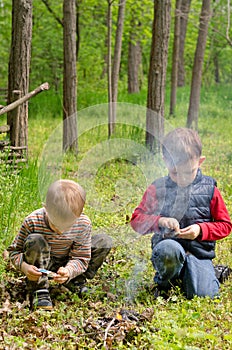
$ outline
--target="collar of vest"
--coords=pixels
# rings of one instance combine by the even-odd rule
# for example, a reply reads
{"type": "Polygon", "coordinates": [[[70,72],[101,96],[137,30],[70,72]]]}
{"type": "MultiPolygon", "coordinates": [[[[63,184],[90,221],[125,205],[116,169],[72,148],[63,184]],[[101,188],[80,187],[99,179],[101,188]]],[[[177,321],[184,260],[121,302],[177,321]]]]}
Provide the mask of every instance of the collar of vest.
{"type": "MultiPolygon", "coordinates": [[[[186,187],[188,187],[197,183],[201,181],[202,177],[202,173],[200,168],[199,167],[195,178],[193,182],[186,187]]],[[[169,175],[167,177],[167,185],[170,187],[178,187],[178,185],[171,179],[169,175]]]]}

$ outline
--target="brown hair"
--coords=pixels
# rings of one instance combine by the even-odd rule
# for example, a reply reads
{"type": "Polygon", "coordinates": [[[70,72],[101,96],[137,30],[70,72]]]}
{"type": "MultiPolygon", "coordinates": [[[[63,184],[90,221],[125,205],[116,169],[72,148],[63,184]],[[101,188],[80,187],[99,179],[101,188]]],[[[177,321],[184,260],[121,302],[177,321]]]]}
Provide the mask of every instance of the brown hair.
{"type": "Polygon", "coordinates": [[[185,128],[177,128],[167,134],[164,138],[162,142],[162,151],[164,159],[171,167],[182,164],[186,162],[195,158],[200,158],[202,150],[202,145],[201,141],[197,132],[191,129],[185,128]]]}

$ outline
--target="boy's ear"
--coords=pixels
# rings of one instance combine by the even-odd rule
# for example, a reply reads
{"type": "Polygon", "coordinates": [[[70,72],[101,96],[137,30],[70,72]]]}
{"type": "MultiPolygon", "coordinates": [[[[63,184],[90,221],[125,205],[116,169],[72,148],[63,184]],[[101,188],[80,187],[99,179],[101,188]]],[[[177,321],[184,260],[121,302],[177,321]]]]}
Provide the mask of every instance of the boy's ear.
{"type": "Polygon", "coordinates": [[[206,157],[205,156],[201,156],[199,160],[199,166],[205,161],[206,157]]]}

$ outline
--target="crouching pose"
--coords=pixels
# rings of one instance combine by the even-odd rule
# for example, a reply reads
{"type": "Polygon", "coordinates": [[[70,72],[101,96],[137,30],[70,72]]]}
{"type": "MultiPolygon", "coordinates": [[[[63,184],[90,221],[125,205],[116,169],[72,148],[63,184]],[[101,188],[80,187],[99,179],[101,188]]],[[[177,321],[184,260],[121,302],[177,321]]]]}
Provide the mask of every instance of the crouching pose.
{"type": "Polygon", "coordinates": [[[131,225],[134,230],[142,234],[153,233],[152,242],[152,255],[151,259],[156,272],[154,279],[156,285],[155,296],[166,294],[170,288],[180,281],[182,289],[188,299],[192,298],[196,295],[202,297],[208,296],[213,298],[219,294],[219,284],[212,261],[215,256],[215,241],[224,238],[230,234],[232,227],[231,221],[226,206],[213,178],[202,174],[200,166],[205,159],[201,154],[202,146],[198,134],[193,130],[185,128],[177,128],[166,135],[163,140],[162,145],[163,158],[168,171],[168,176],[156,180],[149,186],[144,194],[141,202],[134,212],[131,219],[131,225]]]}
{"type": "Polygon", "coordinates": [[[26,217],[22,225],[18,234],[8,249],[10,258],[14,265],[26,275],[27,279],[27,287],[31,297],[32,306],[49,310],[53,307],[49,292],[49,277],[59,284],[63,284],[71,290],[80,294],[86,291],[86,279],[92,279],[104,261],[112,246],[112,239],[104,234],[100,234],[91,236],[91,223],[89,218],[83,213],[83,209],[85,201],[85,192],[81,186],[75,182],[70,180],[59,180],[50,185],[46,197],[46,202],[43,208],[36,210],[26,217]]]}

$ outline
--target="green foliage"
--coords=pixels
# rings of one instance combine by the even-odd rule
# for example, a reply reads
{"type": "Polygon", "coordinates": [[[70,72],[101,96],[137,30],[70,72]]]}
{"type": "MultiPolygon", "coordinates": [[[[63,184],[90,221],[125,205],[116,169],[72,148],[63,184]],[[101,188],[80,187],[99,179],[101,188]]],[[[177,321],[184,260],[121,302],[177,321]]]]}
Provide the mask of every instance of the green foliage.
{"type": "Polygon", "coordinates": [[[7,85],[8,69],[8,64],[10,48],[10,42],[9,38],[11,37],[11,1],[0,1],[0,29],[1,27],[0,36],[0,41],[1,45],[0,52],[0,82],[1,80],[0,87],[4,89],[7,85]]]}
{"type": "MultiPolygon", "coordinates": [[[[107,17],[107,1],[91,0],[77,2],[78,6],[79,39],[80,43],[77,66],[78,76],[78,94],[84,91],[91,96],[98,91],[107,91],[106,61],[107,45],[106,47],[107,31],[106,21],[107,17]]],[[[32,53],[30,75],[30,84],[32,88],[47,80],[50,84],[52,89],[59,93],[62,89],[63,59],[63,37],[62,24],[58,22],[55,16],[62,22],[62,0],[57,1],[51,0],[49,4],[54,14],[50,13],[42,1],[33,0],[33,26],[32,53]]],[[[227,31],[231,41],[232,34],[228,21],[228,9],[225,1],[221,0],[212,3],[212,18],[210,22],[208,40],[204,60],[203,83],[210,85],[214,83],[215,67],[215,56],[218,60],[220,79],[222,83],[229,83],[231,79],[231,60],[232,50],[226,39],[227,31]]],[[[120,80],[124,87],[127,82],[128,56],[128,44],[131,31],[136,35],[136,40],[140,41],[142,49],[142,67],[144,79],[143,86],[145,86],[149,68],[154,2],[150,0],[142,1],[127,0],[126,5],[122,47],[122,54],[120,72],[120,80]]],[[[6,87],[7,83],[11,30],[11,14],[12,2],[8,0],[0,0],[0,24],[1,28],[0,39],[1,44],[0,51],[0,75],[1,87],[6,87]]],[[[185,49],[185,60],[186,82],[188,85],[191,80],[192,68],[199,27],[199,17],[202,1],[198,0],[191,3],[191,7],[188,24],[185,49]]],[[[114,46],[118,8],[118,1],[113,1],[112,6],[113,25],[112,36],[112,50],[114,46]]],[[[172,22],[170,40],[167,82],[170,82],[171,69],[174,11],[172,11],[172,22]]],[[[174,10],[174,2],[171,6],[174,10]]]]}
{"type": "Polygon", "coordinates": [[[1,248],[8,245],[12,240],[20,226],[22,220],[22,216],[26,216],[37,207],[42,205],[38,194],[37,179],[37,160],[32,160],[26,167],[19,171],[19,173],[13,172],[11,168],[1,164],[0,187],[1,188],[0,195],[0,221],[1,227],[0,238],[3,245],[1,248]]]}

